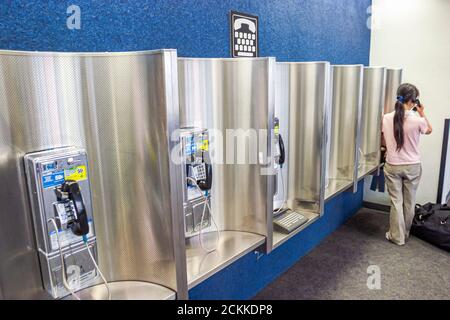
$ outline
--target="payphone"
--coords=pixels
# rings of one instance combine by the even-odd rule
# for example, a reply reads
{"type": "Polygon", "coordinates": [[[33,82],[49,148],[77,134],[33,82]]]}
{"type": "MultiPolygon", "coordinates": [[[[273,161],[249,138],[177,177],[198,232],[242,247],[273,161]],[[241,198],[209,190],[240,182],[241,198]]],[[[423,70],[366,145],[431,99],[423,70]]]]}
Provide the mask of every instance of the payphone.
{"type": "Polygon", "coordinates": [[[91,193],[88,172],[87,154],[83,149],[74,147],[66,147],[26,154],[24,159],[36,239],[44,287],[54,298],[61,298],[72,293],[77,298],[74,292],[96,284],[99,275],[107,285],[106,281],[98,268],[96,260],[97,252],[96,239],[92,211],[91,193]]]}
{"type": "Polygon", "coordinates": [[[280,122],[278,118],[274,118],[274,169],[275,173],[274,177],[275,181],[274,205],[273,218],[275,230],[285,233],[290,233],[308,221],[308,219],[302,214],[292,210],[287,207],[287,191],[285,186],[286,182],[284,180],[283,171],[286,155],[284,143],[280,130],[280,122]]]}
{"type": "Polygon", "coordinates": [[[183,202],[185,229],[185,237],[188,238],[198,235],[202,247],[207,251],[214,251],[204,248],[202,237],[202,233],[212,231],[212,224],[214,224],[217,234],[217,242],[219,238],[219,230],[213,219],[211,209],[212,167],[209,155],[209,137],[207,129],[188,127],[190,128],[183,128],[180,135],[181,143],[182,164],[183,168],[182,172],[183,190],[183,202]]]}
{"type": "Polygon", "coordinates": [[[183,173],[183,204],[185,219],[185,234],[186,238],[196,235],[202,230],[211,226],[211,218],[209,210],[206,210],[210,204],[210,191],[212,183],[212,172],[209,157],[209,142],[207,130],[195,128],[183,128],[180,136],[181,140],[183,173]]]}
{"type": "Polygon", "coordinates": [[[278,211],[283,209],[284,205],[285,207],[287,197],[285,187],[285,183],[283,175],[283,166],[285,162],[285,151],[284,142],[282,136],[280,132],[280,124],[278,118],[274,118],[274,174],[274,184],[275,188],[274,203],[274,210],[278,211]]]}

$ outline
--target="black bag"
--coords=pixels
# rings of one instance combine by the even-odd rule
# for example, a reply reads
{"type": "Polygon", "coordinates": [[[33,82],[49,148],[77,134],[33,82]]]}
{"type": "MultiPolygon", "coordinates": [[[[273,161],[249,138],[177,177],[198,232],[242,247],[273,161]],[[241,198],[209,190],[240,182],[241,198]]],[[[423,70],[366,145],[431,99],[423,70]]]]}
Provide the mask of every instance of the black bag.
{"type": "Polygon", "coordinates": [[[450,252],[450,206],[438,204],[426,203],[424,206],[416,205],[415,214],[411,229],[411,234],[440,248],[450,252]]]}

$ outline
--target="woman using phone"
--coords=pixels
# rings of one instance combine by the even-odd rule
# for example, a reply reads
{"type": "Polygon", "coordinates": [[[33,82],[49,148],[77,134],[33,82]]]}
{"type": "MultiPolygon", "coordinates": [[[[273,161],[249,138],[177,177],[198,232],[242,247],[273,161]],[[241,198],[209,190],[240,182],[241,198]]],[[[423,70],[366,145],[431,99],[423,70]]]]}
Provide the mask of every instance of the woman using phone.
{"type": "Polygon", "coordinates": [[[429,134],[433,131],[430,123],[426,117],[424,111],[424,107],[418,99],[419,93],[418,89],[412,84],[405,83],[400,86],[397,91],[397,99],[394,111],[383,116],[382,127],[382,142],[386,147],[386,163],[384,169],[387,187],[391,199],[390,220],[390,226],[389,230],[386,234],[386,238],[390,241],[398,245],[404,245],[408,238],[415,211],[415,201],[416,191],[421,178],[422,170],[419,149],[418,147],[421,134],[429,134]]]}

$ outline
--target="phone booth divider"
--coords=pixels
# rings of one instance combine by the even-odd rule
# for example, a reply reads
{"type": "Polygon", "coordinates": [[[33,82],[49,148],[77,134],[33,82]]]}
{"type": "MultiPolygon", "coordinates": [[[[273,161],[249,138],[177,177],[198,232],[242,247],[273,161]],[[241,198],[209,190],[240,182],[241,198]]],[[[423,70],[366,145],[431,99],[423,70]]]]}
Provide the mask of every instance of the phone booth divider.
{"type": "Polygon", "coordinates": [[[395,103],[397,99],[397,88],[401,85],[402,81],[402,77],[403,71],[401,68],[386,68],[386,79],[384,107],[384,114],[394,111],[395,103]]]}
{"type": "MultiPolygon", "coordinates": [[[[200,128],[207,129],[209,137],[209,154],[212,166],[212,185],[209,192],[212,224],[199,225],[199,234],[186,237],[187,275],[190,289],[244,255],[260,247],[267,252],[271,247],[271,220],[273,200],[273,182],[269,163],[272,150],[272,131],[273,126],[275,58],[178,58],[180,98],[180,126],[185,129],[193,130],[200,128]]],[[[189,210],[185,215],[186,220],[192,221],[189,210]]],[[[188,148],[185,152],[191,152],[192,148],[188,148]]],[[[187,228],[193,224],[189,222],[187,228]]]]}
{"type": "Polygon", "coordinates": [[[330,138],[327,142],[327,161],[325,202],[343,191],[350,190],[356,193],[358,178],[358,161],[360,154],[359,149],[361,129],[362,90],[363,84],[363,65],[331,65],[332,75],[331,79],[332,87],[330,118],[328,129],[330,138]]]}
{"type": "Polygon", "coordinates": [[[26,299],[49,298],[48,290],[57,299],[68,293],[61,285],[61,267],[67,264],[67,274],[76,267],[94,280],[87,289],[72,282],[67,286],[81,299],[107,299],[107,291],[100,277],[91,277],[94,270],[93,264],[83,250],[83,242],[92,249],[92,260],[98,260],[97,273],[100,269],[109,285],[112,299],[162,299],[187,298],[185,245],[182,227],[180,167],[172,161],[171,152],[177,141],[172,139],[172,134],[179,126],[177,52],[173,48],[153,51],[103,53],[76,53],[0,51],[0,149],[2,153],[0,164],[0,175],[5,182],[0,185],[1,229],[9,232],[0,232],[2,270],[0,277],[2,293],[6,299],[26,299]],[[81,219],[81,198],[76,196],[77,188],[81,188],[89,223],[93,222],[87,235],[86,219],[81,219]],[[49,263],[41,272],[38,261],[49,263]],[[64,232],[72,238],[54,236],[64,232]],[[77,147],[76,152],[61,147],[77,147]],[[70,165],[78,161],[78,168],[70,165]],[[47,224],[49,218],[54,224],[47,224]]]}
{"type": "MultiPolygon", "coordinates": [[[[293,230],[286,230],[279,228],[273,228],[273,248],[277,247],[310,225],[323,215],[324,209],[326,158],[326,147],[329,97],[330,93],[330,62],[277,62],[275,116],[279,121],[279,131],[284,140],[286,162],[280,169],[281,173],[277,179],[277,186],[274,201],[274,212],[272,216],[273,222],[277,217],[278,208],[280,202],[285,204],[285,208],[299,213],[305,217],[302,224],[298,223],[293,230]]],[[[292,222],[292,218],[288,219],[292,222]]]]}
{"type": "Polygon", "coordinates": [[[381,149],[381,121],[383,112],[385,96],[385,87],[386,69],[383,67],[364,67],[363,91],[363,95],[361,117],[361,128],[359,154],[358,173],[358,181],[366,176],[379,171],[381,149]]]}

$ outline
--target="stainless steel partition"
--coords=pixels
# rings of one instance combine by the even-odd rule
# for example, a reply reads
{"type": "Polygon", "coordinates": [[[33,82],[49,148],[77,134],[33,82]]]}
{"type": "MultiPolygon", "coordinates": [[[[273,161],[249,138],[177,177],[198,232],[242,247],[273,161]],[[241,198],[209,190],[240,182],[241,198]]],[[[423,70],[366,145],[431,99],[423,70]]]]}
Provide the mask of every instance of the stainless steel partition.
{"type": "Polygon", "coordinates": [[[386,87],[385,92],[384,109],[384,113],[388,113],[393,111],[397,97],[396,93],[398,88],[402,82],[402,69],[386,69],[386,87]]]}
{"type": "MultiPolygon", "coordinates": [[[[28,152],[70,145],[83,147],[87,150],[100,266],[107,279],[112,282],[113,298],[171,298],[176,290],[180,298],[187,297],[184,241],[181,214],[181,199],[180,168],[170,160],[170,151],[175,143],[169,139],[170,133],[179,127],[177,79],[177,59],[175,50],[120,53],[49,53],[4,51],[0,53],[0,182],[0,247],[0,280],[5,298],[48,298],[42,287],[25,178],[23,156],[28,152]]],[[[81,297],[103,297],[97,287],[82,292],[81,297]]]]}
{"type": "Polygon", "coordinates": [[[357,185],[360,125],[362,96],[363,72],[363,65],[332,65],[332,90],[331,117],[329,130],[330,136],[328,151],[327,182],[325,199],[329,199],[341,191],[353,186],[353,190],[355,193],[357,185]]]}
{"type": "Polygon", "coordinates": [[[384,106],[385,84],[385,67],[364,67],[363,93],[361,122],[360,149],[359,147],[360,156],[358,166],[358,177],[359,179],[372,172],[378,169],[380,160],[381,120],[384,106]]]}
{"type": "Polygon", "coordinates": [[[284,181],[288,196],[287,200],[288,207],[300,212],[309,219],[308,223],[289,235],[274,231],[273,236],[274,246],[278,245],[306,227],[321,215],[324,209],[326,153],[326,141],[330,84],[330,64],[326,62],[292,62],[290,63],[277,63],[275,116],[280,119],[280,132],[283,136],[285,144],[287,162],[283,168],[284,181]]]}
{"type": "MultiPolygon", "coordinates": [[[[211,192],[212,214],[222,232],[218,247],[215,252],[208,254],[199,247],[197,236],[187,241],[188,281],[190,288],[205,278],[229,264],[243,254],[262,244],[271,231],[272,225],[271,220],[273,201],[273,181],[270,176],[263,174],[265,166],[261,164],[261,152],[271,154],[271,135],[273,124],[274,100],[274,80],[275,58],[208,59],[180,58],[178,66],[180,90],[180,125],[207,128],[210,132],[210,153],[216,155],[212,162],[213,182],[211,192]],[[227,130],[247,135],[246,139],[236,144],[227,137],[227,130]],[[258,146],[248,144],[249,139],[255,134],[263,136],[258,146]],[[243,163],[236,161],[235,152],[243,151],[247,160],[243,163]],[[250,162],[254,150],[258,153],[256,162],[250,162]],[[226,148],[227,141],[233,143],[233,149],[226,148]],[[232,164],[227,160],[232,153],[232,164]],[[224,146],[222,152],[218,152],[219,146],[224,146]]],[[[266,247],[272,248],[269,242],[266,247]]]]}

